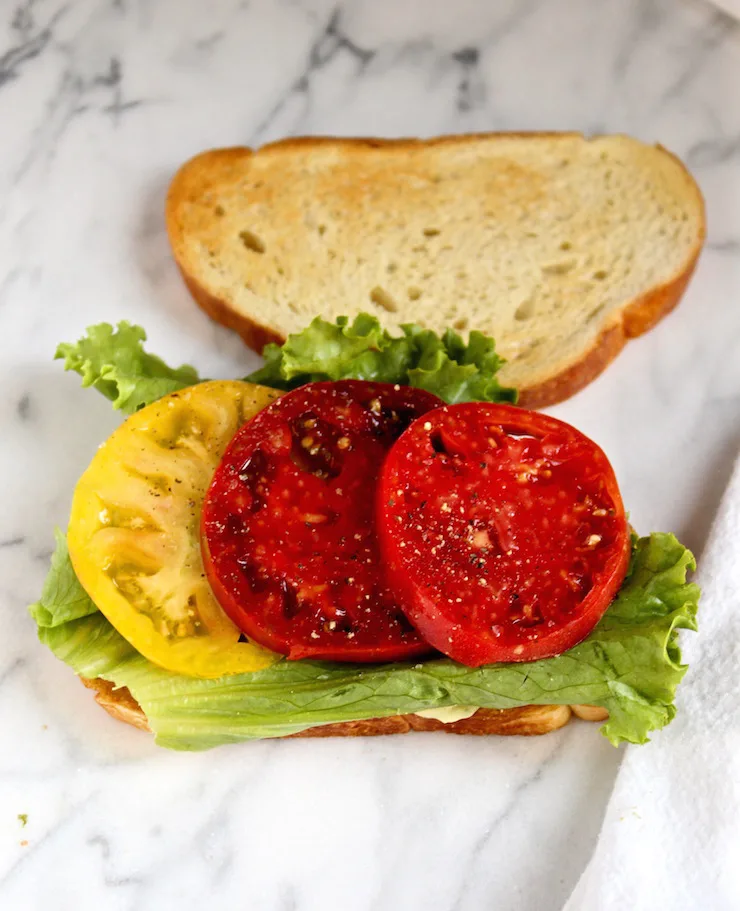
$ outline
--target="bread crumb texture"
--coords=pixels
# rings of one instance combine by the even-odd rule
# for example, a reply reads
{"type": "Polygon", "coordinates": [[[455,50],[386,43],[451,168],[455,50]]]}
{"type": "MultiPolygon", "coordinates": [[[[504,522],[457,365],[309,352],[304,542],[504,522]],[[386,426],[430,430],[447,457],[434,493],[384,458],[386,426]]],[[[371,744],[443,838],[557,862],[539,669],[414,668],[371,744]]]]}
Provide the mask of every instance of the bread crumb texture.
{"type": "Polygon", "coordinates": [[[493,134],[431,141],[289,140],[259,150],[229,149],[206,152],[187,163],[176,175],[168,196],[167,218],[174,254],[189,283],[230,311],[229,324],[256,323],[278,339],[301,329],[317,314],[329,319],[365,311],[377,314],[389,329],[411,320],[436,331],[478,329],[494,337],[507,362],[501,381],[525,389],[548,383],[584,361],[599,345],[610,349],[600,357],[606,364],[623,343],[604,346],[604,338],[615,328],[622,339],[643,332],[676,303],[700,251],[705,231],[703,201],[698,187],[681,163],[667,151],[624,136],[585,138],[578,134],[493,134]],[[646,302],[646,312],[633,311],[646,302]]]}

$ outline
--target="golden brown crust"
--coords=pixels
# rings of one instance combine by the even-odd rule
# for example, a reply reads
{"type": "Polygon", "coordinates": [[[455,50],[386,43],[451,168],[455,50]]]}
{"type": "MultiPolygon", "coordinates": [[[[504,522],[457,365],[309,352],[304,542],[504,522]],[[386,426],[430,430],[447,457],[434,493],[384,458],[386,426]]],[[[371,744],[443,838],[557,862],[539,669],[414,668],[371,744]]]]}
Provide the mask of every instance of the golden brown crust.
{"type": "Polygon", "coordinates": [[[608,327],[601,333],[588,353],[578,362],[545,382],[532,387],[520,389],[519,405],[532,409],[544,408],[567,399],[596,379],[617,356],[629,340],[643,334],[653,327],[677,306],[695,269],[703,243],[703,238],[687,268],[670,283],[647,292],[633,302],[623,311],[620,323],[608,327]]]}
{"type": "Polygon", "coordinates": [[[194,276],[188,274],[178,262],[179,270],[187,287],[198,306],[214,321],[236,332],[242,339],[248,347],[261,354],[267,344],[272,342],[282,344],[286,339],[273,331],[273,330],[250,319],[246,319],[222,300],[214,296],[201,285],[194,276]]]}
{"type": "MultiPolygon", "coordinates": [[[[520,387],[520,405],[532,408],[541,408],[565,400],[593,381],[616,357],[629,339],[639,336],[651,328],[678,304],[693,273],[706,236],[706,220],[703,209],[700,235],[683,271],[665,285],[650,289],[622,311],[618,322],[606,327],[580,359],[546,380],[531,386],[520,387]]],[[[260,353],[268,342],[282,343],[286,338],[274,329],[260,323],[256,317],[237,312],[230,304],[207,291],[190,271],[181,241],[183,228],[179,215],[180,204],[193,196],[193,185],[208,191],[208,174],[220,172],[214,164],[242,167],[245,160],[255,153],[246,146],[205,151],[184,164],[174,177],[168,194],[166,210],[167,227],[175,258],[187,286],[198,305],[214,320],[237,332],[249,347],[260,353]]],[[[375,148],[412,149],[420,146],[470,143],[497,136],[509,138],[546,137],[580,137],[579,132],[533,131],[527,132],[452,135],[425,139],[403,138],[399,139],[314,137],[293,137],[268,144],[259,150],[260,155],[280,155],[297,149],[306,152],[316,147],[330,145],[339,148],[375,148]]],[[[659,144],[659,149],[676,161],[693,183],[693,179],[681,161],[659,144]]]]}
{"type": "MultiPolygon", "coordinates": [[[[372,736],[407,733],[411,731],[427,731],[480,736],[487,735],[520,735],[529,736],[545,734],[564,726],[572,716],[571,707],[564,705],[535,705],[503,710],[478,709],[473,716],[453,723],[445,723],[411,714],[318,726],[290,736],[297,737],[372,736]]],[[[114,718],[146,731],[150,730],[145,714],[126,687],[115,689],[110,682],[98,678],[92,679],[81,678],[84,685],[94,691],[97,702],[114,718]]],[[[572,710],[586,720],[605,720],[605,710],[590,706],[575,706],[572,710]]]]}
{"type": "Polygon", "coordinates": [[[115,689],[112,683],[99,678],[91,679],[81,677],[82,684],[95,692],[95,698],[99,705],[114,718],[146,731],[150,730],[145,714],[137,702],[126,687],[115,689]]]}
{"type": "Polygon", "coordinates": [[[543,705],[501,710],[487,709],[478,709],[472,717],[455,722],[446,723],[412,714],[326,725],[309,729],[291,736],[298,737],[368,736],[427,731],[481,736],[488,735],[522,735],[529,736],[545,734],[566,725],[571,716],[571,707],[560,705],[543,705]]]}
{"type": "MultiPolygon", "coordinates": [[[[494,131],[486,133],[465,133],[444,135],[422,139],[413,137],[386,138],[376,137],[354,137],[308,136],[289,137],[269,143],[259,148],[260,153],[295,149],[306,150],[322,145],[329,145],[341,148],[356,148],[360,147],[377,149],[384,148],[402,149],[444,145],[458,145],[498,136],[509,139],[524,138],[542,138],[546,137],[561,138],[582,138],[583,134],[576,131],[514,131],[498,132],[494,131]]],[[[223,150],[212,150],[218,153],[222,151],[237,157],[243,157],[245,152],[254,155],[254,150],[247,147],[233,147],[223,150]]],[[[206,155],[214,153],[206,151],[206,155]]]]}

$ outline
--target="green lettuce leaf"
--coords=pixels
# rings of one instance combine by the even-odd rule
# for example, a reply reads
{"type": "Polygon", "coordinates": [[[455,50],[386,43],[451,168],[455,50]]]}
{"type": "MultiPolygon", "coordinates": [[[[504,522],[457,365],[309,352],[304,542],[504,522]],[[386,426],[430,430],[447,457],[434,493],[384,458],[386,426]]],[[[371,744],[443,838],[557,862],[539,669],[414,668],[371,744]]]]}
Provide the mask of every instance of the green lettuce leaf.
{"type": "Polygon", "coordinates": [[[142,327],[121,320],[115,330],[107,322],[88,327],[87,334],[76,343],[61,343],[56,350],[55,359],[64,359],[64,370],[74,370],[83,378],[83,387],[92,386],[113,402],[113,407],[129,414],[167,394],[199,382],[198,372],[187,364],[173,369],[159,358],[144,351],[143,344],[147,336],[142,327]]]}
{"type": "Polygon", "coordinates": [[[271,344],[264,349],[265,366],[246,377],[249,381],[281,389],[291,389],[309,382],[350,378],[416,386],[434,393],[448,403],[471,401],[515,402],[517,395],[514,389],[501,386],[496,375],[504,361],[496,354],[494,341],[477,331],[471,331],[467,345],[457,333],[449,329],[440,337],[433,332],[412,324],[402,325],[402,335],[395,337],[381,327],[377,318],[362,312],[350,323],[347,317],[339,317],[334,324],[317,317],[303,332],[291,335],[282,346],[271,344]]]}
{"type": "Polygon", "coordinates": [[[90,604],[81,605],[79,588],[70,583],[71,564],[61,535],[40,603],[32,608],[41,640],[77,673],[87,677],[101,677],[128,688],[141,705],[159,744],[175,749],[200,750],[226,743],[290,734],[316,725],[377,717],[455,705],[508,708],[530,704],[595,704],[607,708],[611,716],[601,729],[611,742],[645,743],[650,731],[663,727],[675,716],[674,693],[687,668],[681,662],[677,639],[679,628],[696,629],[698,586],[686,582],[687,572],[695,568],[693,557],[671,534],[655,534],[637,540],[629,573],[618,596],[588,638],[561,656],[528,663],[469,668],[445,658],[415,663],[365,666],[309,661],[283,661],[263,671],[208,680],[177,675],[154,666],[136,652],[90,604]]]}
{"type": "Polygon", "coordinates": [[[29,611],[39,628],[53,628],[98,612],[98,609],[86,592],[77,578],[70,559],[65,535],[58,528],[54,531],[56,547],[52,556],[50,569],[45,580],[40,600],[29,607],[29,611]]]}

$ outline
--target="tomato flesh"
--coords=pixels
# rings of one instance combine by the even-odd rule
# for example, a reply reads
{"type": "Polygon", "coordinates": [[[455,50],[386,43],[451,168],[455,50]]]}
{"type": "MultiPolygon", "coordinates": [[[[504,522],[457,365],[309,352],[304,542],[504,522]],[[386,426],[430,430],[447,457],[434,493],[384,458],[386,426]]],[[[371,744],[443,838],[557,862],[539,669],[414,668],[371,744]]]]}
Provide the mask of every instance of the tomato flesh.
{"type": "Polygon", "coordinates": [[[511,406],[470,403],[441,408],[414,422],[393,447],[383,467],[378,493],[379,536],[388,576],[408,616],[430,644],[457,661],[472,666],[496,662],[529,661],[559,654],[576,644],[591,631],[613,599],[625,575],[630,555],[629,530],[614,472],[602,450],[579,431],[551,417],[511,406]]]}
{"type": "Polygon", "coordinates": [[[171,671],[191,676],[212,677],[260,670],[279,660],[279,656],[247,641],[218,604],[204,576],[200,544],[200,512],[205,492],[226,448],[239,427],[279,394],[274,390],[238,381],[209,381],[169,394],[128,417],[100,448],[76,486],[68,529],[69,554],[76,574],[87,593],[115,628],[147,659],[171,671]]]}
{"type": "Polygon", "coordinates": [[[375,521],[375,484],[382,462],[392,443],[413,420],[441,404],[438,398],[420,389],[356,381],[342,381],[302,386],[266,408],[239,431],[226,452],[205,498],[202,526],[202,545],[207,577],[218,600],[235,624],[256,641],[293,659],[310,657],[360,662],[393,660],[422,654],[430,650],[399,607],[385,580],[379,560],[375,521]]]}

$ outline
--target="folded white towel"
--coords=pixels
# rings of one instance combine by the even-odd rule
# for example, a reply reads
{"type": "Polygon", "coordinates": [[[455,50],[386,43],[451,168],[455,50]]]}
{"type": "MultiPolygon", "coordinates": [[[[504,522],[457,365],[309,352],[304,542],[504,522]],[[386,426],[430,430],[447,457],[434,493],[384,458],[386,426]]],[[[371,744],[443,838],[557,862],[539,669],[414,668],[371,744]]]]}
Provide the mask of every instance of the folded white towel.
{"type": "Polygon", "coordinates": [[[678,691],[676,719],[646,746],[627,747],[594,854],[565,907],[565,911],[734,911],[740,910],[740,465],[738,461],[712,530],[695,580],[703,587],[699,613],[699,634],[683,633],[683,654],[691,667],[678,691]]]}
{"type": "Polygon", "coordinates": [[[715,5],[720,7],[724,11],[735,18],[740,19],[740,0],[711,0],[715,5]]]}

